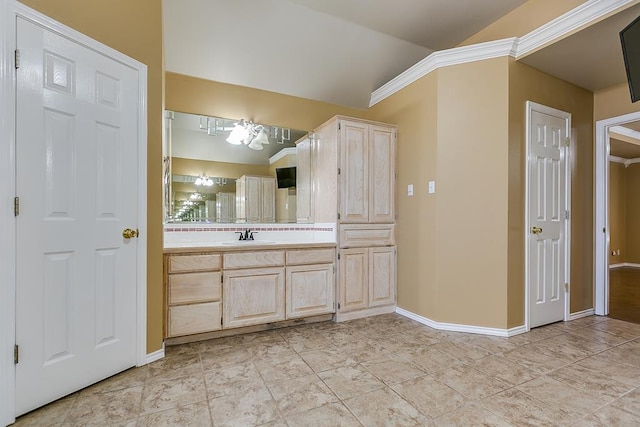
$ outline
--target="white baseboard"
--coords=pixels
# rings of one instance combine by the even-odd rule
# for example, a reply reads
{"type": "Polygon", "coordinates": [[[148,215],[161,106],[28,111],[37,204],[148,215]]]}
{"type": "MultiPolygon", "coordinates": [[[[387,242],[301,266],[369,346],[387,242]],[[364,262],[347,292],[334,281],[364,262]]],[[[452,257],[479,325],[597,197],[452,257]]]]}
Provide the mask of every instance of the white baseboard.
{"type": "Polygon", "coordinates": [[[640,268],[640,264],[634,263],[620,263],[616,264],[611,264],[609,265],[609,269],[623,268],[625,267],[636,268],[640,268]]]}
{"type": "Polygon", "coordinates": [[[146,360],[146,364],[147,364],[163,359],[165,356],[165,350],[164,341],[162,347],[162,348],[154,352],[150,353],[147,354],[146,360]]]}
{"type": "Polygon", "coordinates": [[[438,322],[416,314],[404,309],[397,307],[395,312],[401,315],[438,330],[443,330],[455,332],[461,332],[486,335],[504,337],[508,337],[527,332],[526,326],[524,325],[508,329],[504,329],[484,327],[469,325],[464,325],[449,323],[438,322]]]}
{"type": "Polygon", "coordinates": [[[595,310],[592,308],[590,309],[589,309],[573,313],[570,313],[568,321],[575,320],[581,318],[590,316],[595,314],[595,310]]]}

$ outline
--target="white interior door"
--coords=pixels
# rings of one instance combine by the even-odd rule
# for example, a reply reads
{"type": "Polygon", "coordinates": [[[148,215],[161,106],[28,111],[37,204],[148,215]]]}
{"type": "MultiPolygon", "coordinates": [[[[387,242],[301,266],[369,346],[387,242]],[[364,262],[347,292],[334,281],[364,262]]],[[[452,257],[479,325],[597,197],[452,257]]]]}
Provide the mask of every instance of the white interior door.
{"type": "Polygon", "coordinates": [[[571,115],[536,104],[529,103],[528,174],[528,274],[529,300],[529,327],[534,327],[565,319],[566,283],[568,283],[567,229],[568,213],[567,189],[568,185],[567,170],[568,136],[571,115]]]}
{"type": "Polygon", "coordinates": [[[134,69],[28,21],[17,18],[17,41],[21,62],[17,71],[16,128],[16,190],[20,200],[20,211],[17,218],[16,315],[16,341],[19,346],[19,362],[16,366],[16,416],[24,413],[136,364],[136,286],[137,240],[123,238],[123,228],[137,228],[138,148],[138,76],[134,69]]]}

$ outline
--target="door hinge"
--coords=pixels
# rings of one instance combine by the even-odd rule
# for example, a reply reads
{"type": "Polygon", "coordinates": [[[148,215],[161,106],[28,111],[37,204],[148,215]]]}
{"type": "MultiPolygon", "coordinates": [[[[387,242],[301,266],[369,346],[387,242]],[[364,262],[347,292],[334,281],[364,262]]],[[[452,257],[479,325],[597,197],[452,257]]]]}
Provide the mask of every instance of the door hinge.
{"type": "Polygon", "coordinates": [[[605,233],[606,233],[606,228],[603,228],[602,232],[605,233]]]}
{"type": "Polygon", "coordinates": [[[564,287],[566,293],[567,292],[569,291],[569,285],[568,283],[564,283],[564,287]]]}
{"type": "Polygon", "coordinates": [[[16,343],[14,346],[14,364],[18,364],[19,362],[19,347],[16,343]]]}
{"type": "Polygon", "coordinates": [[[18,216],[19,215],[20,205],[19,197],[15,197],[14,200],[14,216],[18,216]]]}
{"type": "Polygon", "coordinates": [[[223,317],[221,317],[221,323],[220,323],[222,327],[223,325],[223,317]]]}
{"type": "Polygon", "coordinates": [[[569,211],[567,210],[565,210],[564,215],[564,219],[567,220],[569,219],[569,211]]]}
{"type": "Polygon", "coordinates": [[[223,279],[224,277],[222,274],[221,276],[221,283],[223,283],[223,279]]]}
{"type": "Polygon", "coordinates": [[[341,173],[341,168],[338,168],[337,173],[339,176],[341,173]]]}
{"type": "Polygon", "coordinates": [[[339,212],[337,214],[337,219],[340,220],[341,218],[341,216],[339,212]]]}
{"type": "Polygon", "coordinates": [[[14,54],[14,59],[15,69],[19,69],[20,67],[20,51],[19,49],[15,49],[14,54]]]}
{"type": "Polygon", "coordinates": [[[562,143],[562,147],[569,147],[570,145],[570,139],[571,138],[568,137],[564,138],[564,139],[562,143]]]}
{"type": "Polygon", "coordinates": [[[338,130],[341,130],[341,124],[342,123],[338,122],[338,130]]]}
{"type": "Polygon", "coordinates": [[[338,303],[338,309],[342,308],[341,307],[341,305],[339,301],[338,303]]]}
{"type": "Polygon", "coordinates": [[[337,259],[340,260],[340,253],[337,254],[337,259]]]}

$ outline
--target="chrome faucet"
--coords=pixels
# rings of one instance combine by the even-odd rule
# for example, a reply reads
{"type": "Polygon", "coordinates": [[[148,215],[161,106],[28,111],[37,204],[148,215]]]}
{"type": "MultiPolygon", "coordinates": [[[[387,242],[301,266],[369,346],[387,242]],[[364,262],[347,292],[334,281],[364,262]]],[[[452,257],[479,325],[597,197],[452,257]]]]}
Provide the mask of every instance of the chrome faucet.
{"type": "Polygon", "coordinates": [[[251,232],[251,230],[246,228],[244,232],[235,232],[239,234],[239,240],[242,241],[250,241],[254,240],[254,232],[251,232]]]}

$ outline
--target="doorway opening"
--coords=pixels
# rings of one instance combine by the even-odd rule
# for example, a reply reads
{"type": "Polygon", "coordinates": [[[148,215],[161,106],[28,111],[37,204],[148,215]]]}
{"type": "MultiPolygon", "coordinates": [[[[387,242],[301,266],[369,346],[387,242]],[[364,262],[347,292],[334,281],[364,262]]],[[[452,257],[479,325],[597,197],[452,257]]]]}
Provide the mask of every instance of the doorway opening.
{"type": "Polygon", "coordinates": [[[637,112],[596,122],[596,150],[595,191],[596,201],[595,236],[596,240],[595,259],[595,289],[596,295],[595,314],[606,315],[624,320],[640,323],[640,295],[638,291],[640,282],[640,225],[637,219],[640,212],[640,203],[636,194],[640,188],[640,112],[637,112]]]}

